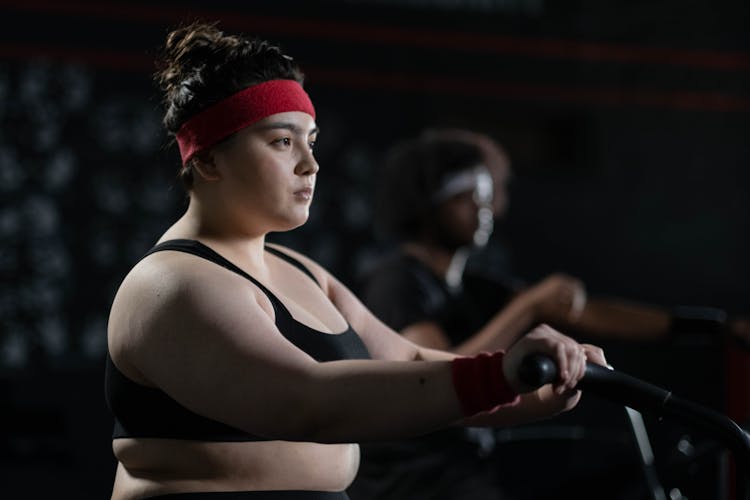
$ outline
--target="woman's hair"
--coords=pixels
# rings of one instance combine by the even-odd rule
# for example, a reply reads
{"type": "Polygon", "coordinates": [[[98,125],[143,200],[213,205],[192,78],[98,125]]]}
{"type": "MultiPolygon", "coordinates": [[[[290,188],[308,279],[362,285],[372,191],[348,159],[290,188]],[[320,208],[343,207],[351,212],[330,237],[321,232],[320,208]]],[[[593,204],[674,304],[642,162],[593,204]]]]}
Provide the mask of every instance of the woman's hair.
{"type": "Polygon", "coordinates": [[[480,165],[483,161],[482,151],[477,145],[471,142],[430,133],[426,133],[418,138],[401,142],[389,150],[381,169],[375,203],[375,224],[377,233],[383,238],[401,241],[422,236],[425,230],[433,225],[437,207],[433,198],[447,176],[453,173],[480,165]]]}
{"type": "MultiPolygon", "coordinates": [[[[304,76],[292,58],[284,54],[280,48],[266,41],[234,35],[227,35],[218,29],[216,23],[195,22],[189,25],[175,29],[169,33],[161,55],[157,61],[157,70],[155,77],[163,93],[165,109],[163,124],[170,135],[174,136],[184,122],[202,110],[243,89],[269,80],[282,79],[294,80],[301,84],[304,76]]],[[[187,189],[191,188],[193,183],[192,160],[181,168],[179,176],[187,189]]]]}

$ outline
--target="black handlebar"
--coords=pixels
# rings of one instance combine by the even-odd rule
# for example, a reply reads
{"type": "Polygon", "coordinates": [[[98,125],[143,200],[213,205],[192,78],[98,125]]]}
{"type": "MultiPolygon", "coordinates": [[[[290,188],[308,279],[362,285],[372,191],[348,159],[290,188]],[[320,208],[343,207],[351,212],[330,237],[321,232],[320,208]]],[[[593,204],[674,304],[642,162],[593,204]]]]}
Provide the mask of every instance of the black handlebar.
{"type": "MultiPolygon", "coordinates": [[[[580,381],[577,388],[594,393],[601,397],[642,412],[655,413],[659,416],[670,416],[685,422],[706,432],[732,450],[737,461],[738,492],[745,491],[738,498],[750,498],[748,484],[750,480],[750,435],[732,420],[722,414],[692,402],[676,397],[669,391],[621,372],[592,363],[587,363],[584,376],[580,381]]],[[[558,377],[558,370],[554,361],[548,356],[541,354],[530,354],[523,359],[518,372],[520,380],[531,387],[538,387],[555,381],[558,377]]]]}
{"type": "MultiPolygon", "coordinates": [[[[672,397],[671,392],[621,372],[616,371],[594,363],[587,363],[584,378],[579,382],[578,389],[589,390],[601,396],[635,409],[646,407],[651,411],[661,412],[664,407],[672,397]]],[[[543,385],[554,382],[558,377],[558,370],[556,364],[550,357],[542,354],[530,354],[524,358],[519,368],[519,378],[527,385],[537,388],[543,385]]]]}

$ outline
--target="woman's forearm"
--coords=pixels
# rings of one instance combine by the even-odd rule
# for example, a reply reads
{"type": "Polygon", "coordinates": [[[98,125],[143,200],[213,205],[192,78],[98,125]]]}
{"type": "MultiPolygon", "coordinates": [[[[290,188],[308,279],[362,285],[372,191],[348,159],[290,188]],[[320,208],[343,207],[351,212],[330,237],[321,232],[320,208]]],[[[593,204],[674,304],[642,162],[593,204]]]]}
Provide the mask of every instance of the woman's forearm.
{"type": "Polygon", "coordinates": [[[369,361],[347,360],[319,364],[305,383],[303,409],[305,423],[298,431],[301,435],[288,438],[330,443],[362,441],[397,438],[421,434],[447,426],[459,420],[462,416],[461,408],[453,385],[450,361],[412,362],[369,361]]]}

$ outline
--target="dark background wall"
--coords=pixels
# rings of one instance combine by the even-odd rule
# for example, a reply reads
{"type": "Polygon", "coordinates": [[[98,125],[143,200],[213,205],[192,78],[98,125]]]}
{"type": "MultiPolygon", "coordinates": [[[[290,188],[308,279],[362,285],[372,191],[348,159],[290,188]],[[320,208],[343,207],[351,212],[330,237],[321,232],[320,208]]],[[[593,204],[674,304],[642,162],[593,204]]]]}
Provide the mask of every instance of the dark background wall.
{"type": "MultiPolygon", "coordinates": [[[[510,213],[477,263],[496,273],[512,273],[531,281],[558,269],[583,278],[591,293],[618,295],[662,305],[691,304],[722,306],[735,313],[750,313],[750,32],[750,8],[746,1],[686,2],[667,0],[624,2],[517,0],[386,0],[234,2],[0,2],[0,387],[1,405],[0,479],[13,498],[43,498],[55,491],[64,498],[103,498],[109,494],[114,466],[108,438],[111,422],[103,401],[102,376],[108,306],[126,271],[185,207],[182,190],[174,181],[178,157],[160,128],[159,96],[150,80],[154,56],[168,29],[184,19],[220,19],[225,30],[255,34],[279,42],[306,69],[308,90],[315,101],[322,131],[317,150],[322,169],[311,219],[304,228],[272,238],[312,255],[350,286],[384,249],[371,232],[371,198],[380,158],[387,146],[428,126],[462,126],[488,133],[505,145],[513,160],[514,177],[510,213]]],[[[718,339],[698,338],[671,344],[606,343],[612,360],[622,369],[670,387],[739,418],[747,417],[748,359],[718,339]]]]}

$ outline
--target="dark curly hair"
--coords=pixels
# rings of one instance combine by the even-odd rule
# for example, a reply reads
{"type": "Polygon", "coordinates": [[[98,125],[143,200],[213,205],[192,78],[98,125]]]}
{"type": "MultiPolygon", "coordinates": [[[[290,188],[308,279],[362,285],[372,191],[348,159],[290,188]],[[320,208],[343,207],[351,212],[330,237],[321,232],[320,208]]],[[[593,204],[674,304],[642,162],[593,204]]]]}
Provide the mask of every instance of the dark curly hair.
{"type": "Polygon", "coordinates": [[[431,199],[444,181],[446,176],[458,171],[477,166],[483,162],[483,153],[477,145],[463,140],[426,133],[419,137],[399,143],[389,150],[382,165],[376,193],[375,225],[378,235],[384,239],[402,241],[420,237],[433,222],[436,205],[431,199]]]}
{"type": "MultiPolygon", "coordinates": [[[[281,79],[295,80],[302,85],[304,76],[292,58],[284,54],[280,48],[266,41],[237,35],[227,35],[217,28],[217,23],[195,22],[172,31],[167,35],[166,43],[158,60],[155,78],[162,91],[165,108],[163,123],[168,133],[173,137],[183,123],[202,110],[247,87],[270,80],[281,79]]],[[[189,190],[193,184],[192,160],[181,168],[179,175],[185,187],[189,190]]]]}

